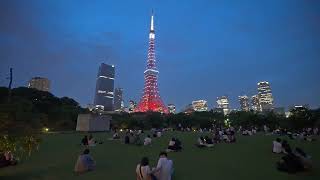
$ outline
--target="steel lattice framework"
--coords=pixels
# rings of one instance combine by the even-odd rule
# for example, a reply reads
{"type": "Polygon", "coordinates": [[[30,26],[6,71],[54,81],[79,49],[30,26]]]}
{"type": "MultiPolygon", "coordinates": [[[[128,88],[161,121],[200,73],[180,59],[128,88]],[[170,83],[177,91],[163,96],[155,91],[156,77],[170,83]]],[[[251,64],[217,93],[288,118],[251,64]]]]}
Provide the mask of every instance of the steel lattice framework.
{"type": "Polygon", "coordinates": [[[148,57],[146,70],[144,71],[144,75],[145,83],[144,88],[143,95],[135,110],[135,112],[143,112],[152,111],[157,112],[168,113],[167,107],[166,107],[161,99],[159,92],[157,81],[159,71],[158,71],[156,67],[155,50],[155,34],[154,27],[153,14],[151,17],[151,26],[149,36],[149,40],[148,57]]]}

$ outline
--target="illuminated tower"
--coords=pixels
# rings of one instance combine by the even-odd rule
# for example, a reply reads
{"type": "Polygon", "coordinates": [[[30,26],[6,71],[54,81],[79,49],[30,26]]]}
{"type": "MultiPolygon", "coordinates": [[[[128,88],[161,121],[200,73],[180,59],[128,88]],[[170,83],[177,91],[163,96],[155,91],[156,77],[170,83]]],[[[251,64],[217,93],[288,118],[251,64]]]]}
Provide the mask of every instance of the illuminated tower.
{"type": "Polygon", "coordinates": [[[155,50],[155,40],[154,21],[154,17],[152,13],[151,20],[151,24],[149,36],[149,44],[148,53],[147,66],[145,71],[144,72],[144,77],[145,81],[143,95],[135,110],[135,112],[143,112],[152,111],[159,112],[168,113],[167,107],[164,104],[160,97],[158,87],[157,80],[159,71],[158,71],[156,67],[155,50]]]}

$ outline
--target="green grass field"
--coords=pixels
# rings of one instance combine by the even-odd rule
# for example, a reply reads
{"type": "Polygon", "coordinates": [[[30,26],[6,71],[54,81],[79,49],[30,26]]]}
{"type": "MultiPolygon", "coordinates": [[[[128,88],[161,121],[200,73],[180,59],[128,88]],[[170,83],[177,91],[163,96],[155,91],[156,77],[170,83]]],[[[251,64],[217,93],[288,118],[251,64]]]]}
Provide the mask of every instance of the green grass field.
{"type": "Polygon", "coordinates": [[[173,180],[203,180],[207,179],[228,180],[242,179],[247,180],[305,180],[320,180],[320,145],[318,141],[314,142],[307,142],[289,141],[292,147],[298,146],[303,148],[308,154],[312,155],[314,165],[314,169],[310,172],[291,175],[277,171],[274,164],[279,160],[281,156],[271,153],[271,147],[272,141],[276,137],[270,136],[259,135],[248,137],[239,136],[236,144],[219,144],[215,147],[210,149],[199,149],[194,146],[199,133],[192,133],[170,132],[160,138],[154,139],[152,147],[142,147],[131,145],[126,145],[121,141],[110,141],[106,140],[112,135],[107,133],[97,133],[93,134],[97,140],[103,140],[105,143],[91,148],[91,153],[97,163],[97,168],[95,171],[80,175],[75,175],[73,172],[74,165],[78,155],[83,150],[79,144],[83,134],[49,134],[44,136],[38,152],[33,153],[31,157],[16,166],[4,168],[0,169],[0,180],[13,179],[30,180],[55,180],[90,179],[131,180],[135,179],[135,168],[142,156],[147,156],[150,160],[151,166],[155,166],[160,151],[165,149],[169,139],[173,136],[177,137],[182,140],[184,151],[176,153],[169,153],[169,158],[173,159],[175,171],[173,180]]]}

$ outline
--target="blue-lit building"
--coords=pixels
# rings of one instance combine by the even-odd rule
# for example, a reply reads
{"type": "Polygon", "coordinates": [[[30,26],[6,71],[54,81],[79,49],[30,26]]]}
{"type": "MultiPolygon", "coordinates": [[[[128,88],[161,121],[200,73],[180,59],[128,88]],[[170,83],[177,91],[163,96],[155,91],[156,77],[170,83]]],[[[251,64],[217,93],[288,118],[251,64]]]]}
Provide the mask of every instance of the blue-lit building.
{"type": "Polygon", "coordinates": [[[113,111],[114,90],[114,85],[115,69],[114,65],[110,65],[103,63],[102,63],[99,68],[98,74],[97,76],[96,89],[95,93],[94,104],[96,108],[101,109],[105,111],[113,111]]]}

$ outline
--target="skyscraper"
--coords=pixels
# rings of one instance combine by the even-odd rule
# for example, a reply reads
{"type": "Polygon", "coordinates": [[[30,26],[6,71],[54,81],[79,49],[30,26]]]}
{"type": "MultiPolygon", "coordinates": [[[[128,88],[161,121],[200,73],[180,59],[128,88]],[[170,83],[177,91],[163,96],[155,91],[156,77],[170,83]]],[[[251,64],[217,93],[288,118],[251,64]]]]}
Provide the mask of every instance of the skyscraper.
{"type": "Polygon", "coordinates": [[[269,82],[265,81],[263,81],[258,83],[258,93],[260,108],[261,111],[269,111],[273,109],[273,100],[271,88],[269,82]]]}
{"type": "Polygon", "coordinates": [[[168,104],[168,112],[174,114],[176,113],[176,108],[174,104],[168,104]]]}
{"type": "Polygon", "coordinates": [[[207,111],[208,109],[207,101],[203,100],[195,100],[197,101],[192,101],[192,106],[194,111],[200,112],[207,111]]]}
{"type": "Polygon", "coordinates": [[[243,96],[239,96],[239,100],[240,106],[241,111],[249,111],[250,107],[249,100],[248,96],[244,95],[243,96]]]}
{"type": "Polygon", "coordinates": [[[115,70],[114,65],[110,65],[103,63],[102,63],[99,68],[97,76],[96,88],[94,101],[94,105],[98,108],[102,109],[105,111],[112,111],[113,109],[114,89],[114,84],[115,70]]]}
{"type": "Polygon", "coordinates": [[[157,111],[158,112],[168,113],[167,107],[166,107],[161,99],[158,88],[158,85],[157,80],[159,71],[158,71],[156,67],[155,50],[155,38],[154,21],[154,17],[152,13],[151,20],[151,24],[149,36],[149,46],[148,53],[147,66],[145,71],[144,72],[144,77],[145,81],[143,95],[135,110],[137,112],[157,111]]]}
{"type": "Polygon", "coordinates": [[[252,110],[258,112],[256,111],[260,111],[260,105],[258,95],[253,95],[251,98],[251,106],[252,110]]]}
{"type": "Polygon", "coordinates": [[[220,96],[222,97],[217,97],[217,102],[216,100],[217,104],[217,108],[221,108],[223,111],[224,115],[230,114],[229,113],[230,109],[229,108],[229,104],[228,97],[226,96],[220,96]]]}
{"type": "Polygon", "coordinates": [[[28,86],[28,88],[34,88],[41,91],[45,91],[49,92],[50,90],[50,83],[49,79],[41,77],[34,77],[29,81],[28,86]]]}
{"type": "Polygon", "coordinates": [[[121,88],[115,88],[114,95],[114,110],[117,111],[122,111],[123,105],[123,89],[121,88]]]}
{"type": "Polygon", "coordinates": [[[129,108],[128,109],[129,113],[134,112],[134,111],[136,107],[136,102],[135,102],[132,100],[130,100],[129,103],[129,108]]]}

